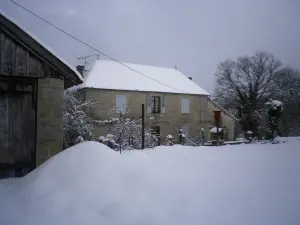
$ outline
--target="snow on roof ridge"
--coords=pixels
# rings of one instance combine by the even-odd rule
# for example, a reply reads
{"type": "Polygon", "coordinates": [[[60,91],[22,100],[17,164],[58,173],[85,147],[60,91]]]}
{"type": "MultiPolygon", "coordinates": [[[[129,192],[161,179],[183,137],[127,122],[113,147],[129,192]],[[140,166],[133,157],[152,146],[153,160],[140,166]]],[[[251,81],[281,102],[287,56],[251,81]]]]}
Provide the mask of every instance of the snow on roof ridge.
{"type": "Polygon", "coordinates": [[[96,60],[94,65],[85,79],[84,86],[87,88],[106,89],[117,90],[140,91],[170,93],[175,93],[203,95],[210,95],[208,93],[193,81],[191,80],[180,71],[176,69],[165,67],[119,62],[108,60],[96,60]]]}
{"type": "Polygon", "coordinates": [[[82,82],[83,80],[83,78],[81,74],[72,66],[66,61],[62,58],[57,55],[52,49],[41,41],[37,36],[33,34],[22,26],[14,19],[4,13],[0,7],[0,14],[8,20],[18,27],[26,33],[31,37],[38,43],[59,60],[73,71],[82,82]]]}

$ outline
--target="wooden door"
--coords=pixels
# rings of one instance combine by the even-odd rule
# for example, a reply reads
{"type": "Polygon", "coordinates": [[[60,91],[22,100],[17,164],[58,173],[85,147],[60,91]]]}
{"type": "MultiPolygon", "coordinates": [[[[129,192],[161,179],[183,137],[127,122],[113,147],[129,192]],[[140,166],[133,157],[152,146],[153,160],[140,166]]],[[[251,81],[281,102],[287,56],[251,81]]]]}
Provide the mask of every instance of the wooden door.
{"type": "Polygon", "coordinates": [[[30,79],[18,79],[14,78],[13,80],[7,78],[0,80],[0,178],[18,177],[23,176],[32,170],[35,166],[35,140],[36,135],[35,98],[35,89],[34,80],[30,79]]]}

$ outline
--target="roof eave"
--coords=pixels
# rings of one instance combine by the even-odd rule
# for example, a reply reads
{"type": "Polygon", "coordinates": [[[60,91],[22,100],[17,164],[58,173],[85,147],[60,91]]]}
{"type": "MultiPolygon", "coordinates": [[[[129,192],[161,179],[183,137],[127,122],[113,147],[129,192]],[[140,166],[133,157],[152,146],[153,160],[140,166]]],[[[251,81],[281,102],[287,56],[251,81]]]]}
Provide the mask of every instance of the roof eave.
{"type": "Polygon", "coordinates": [[[53,65],[56,69],[60,70],[64,77],[71,81],[74,84],[79,84],[83,82],[83,81],[79,75],[67,65],[58,58],[60,57],[55,56],[53,52],[50,51],[44,46],[40,43],[26,31],[17,24],[11,19],[5,15],[0,11],[0,24],[4,26],[6,28],[11,32],[26,45],[30,46],[30,50],[41,57],[44,61],[51,65],[53,65]]]}
{"type": "Polygon", "coordinates": [[[171,92],[155,91],[151,91],[135,90],[123,89],[101,88],[91,87],[87,87],[83,85],[82,88],[83,89],[94,89],[99,90],[116,91],[123,91],[134,92],[138,92],[157,93],[171,94],[184,95],[190,95],[203,96],[207,96],[207,97],[210,95],[206,94],[201,94],[191,93],[187,93],[171,92]]]}

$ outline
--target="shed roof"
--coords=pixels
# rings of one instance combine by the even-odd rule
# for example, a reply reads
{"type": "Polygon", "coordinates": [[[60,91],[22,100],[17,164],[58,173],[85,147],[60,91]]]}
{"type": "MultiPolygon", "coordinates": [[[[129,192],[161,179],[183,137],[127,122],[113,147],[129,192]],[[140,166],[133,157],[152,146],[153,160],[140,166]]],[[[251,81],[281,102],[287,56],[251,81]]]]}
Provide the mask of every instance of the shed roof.
{"type": "Polygon", "coordinates": [[[31,47],[34,52],[41,56],[47,61],[53,63],[55,66],[63,71],[63,75],[67,77],[72,80],[73,80],[74,83],[80,83],[84,80],[83,79],[80,73],[72,66],[63,59],[57,55],[57,54],[41,41],[33,34],[28,31],[13,19],[10,17],[6,15],[0,9],[0,24],[4,25],[7,28],[11,31],[15,31],[14,34],[15,35],[19,38],[23,40],[27,45],[31,47]],[[22,33],[19,32],[21,31],[22,33]]]}
{"type": "Polygon", "coordinates": [[[135,64],[127,63],[119,63],[114,61],[102,60],[97,60],[92,69],[87,76],[84,82],[84,87],[89,88],[120,90],[140,91],[155,92],[176,93],[200,95],[210,95],[206,91],[179,71],[175,69],[135,64]]]}

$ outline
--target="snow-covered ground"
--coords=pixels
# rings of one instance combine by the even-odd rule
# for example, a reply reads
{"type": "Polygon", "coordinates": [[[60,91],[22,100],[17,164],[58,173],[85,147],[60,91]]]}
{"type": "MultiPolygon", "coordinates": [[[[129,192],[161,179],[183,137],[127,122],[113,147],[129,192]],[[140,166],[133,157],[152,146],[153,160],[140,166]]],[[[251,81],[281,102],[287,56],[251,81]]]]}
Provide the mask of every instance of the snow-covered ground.
{"type": "Polygon", "coordinates": [[[287,143],[281,144],[256,144],[215,147],[185,147],[177,145],[170,147],[159,147],[153,150],[137,151],[130,151],[120,154],[111,150],[99,143],[91,142],[82,143],[59,154],[22,179],[0,180],[0,224],[7,225],[113,225],[193,225],[300,225],[300,141],[295,139],[289,139],[287,143]]]}

